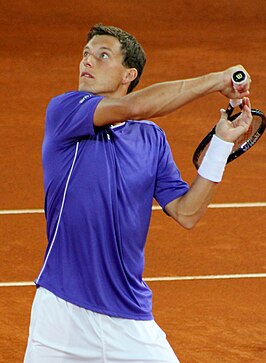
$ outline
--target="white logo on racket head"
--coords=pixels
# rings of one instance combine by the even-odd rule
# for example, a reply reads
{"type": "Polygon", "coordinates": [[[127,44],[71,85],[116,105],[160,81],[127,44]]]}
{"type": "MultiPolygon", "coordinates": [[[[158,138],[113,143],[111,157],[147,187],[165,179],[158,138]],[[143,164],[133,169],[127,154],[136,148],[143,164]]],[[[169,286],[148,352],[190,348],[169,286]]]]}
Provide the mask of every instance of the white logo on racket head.
{"type": "Polygon", "coordinates": [[[260,137],[261,136],[259,132],[256,132],[253,136],[251,140],[249,140],[243,145],[242,149],[245,151],[247,150],[255,144],[260,137]]]}

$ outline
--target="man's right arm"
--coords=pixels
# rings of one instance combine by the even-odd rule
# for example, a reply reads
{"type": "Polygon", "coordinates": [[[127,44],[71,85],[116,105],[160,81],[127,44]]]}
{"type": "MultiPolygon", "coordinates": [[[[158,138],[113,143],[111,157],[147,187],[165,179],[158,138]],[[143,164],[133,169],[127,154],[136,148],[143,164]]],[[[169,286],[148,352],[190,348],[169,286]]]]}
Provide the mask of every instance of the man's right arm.
{"type": "Polygon", "coordinates": [[[241,89],[237,91],[234,89],[231,79],[233,73],[237,70],[245,68],[239,65],[230,68],[222,72],[212,73],[195,78],[182,80],[158,83],[150,86],[117,99],[105,98],[101,101],[96,109],[94,116],[94,126],[101,126],[112,123],[122,122],[129,119],[139,120],[162,116],[170,113],[176,110],[182,106],[198,98],[214,92],[220,92],[225,96],[229,98],[242,98],[249,95],[249,90],[250,81],[241,89]]]}

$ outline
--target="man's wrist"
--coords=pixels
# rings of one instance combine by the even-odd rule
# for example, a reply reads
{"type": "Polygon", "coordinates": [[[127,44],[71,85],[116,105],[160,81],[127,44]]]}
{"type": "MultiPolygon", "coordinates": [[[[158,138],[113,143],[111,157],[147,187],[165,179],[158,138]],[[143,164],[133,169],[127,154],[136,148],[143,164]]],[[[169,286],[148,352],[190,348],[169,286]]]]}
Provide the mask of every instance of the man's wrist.
{"type": "Polygon", "coordinates": [[[221,139],[215,135],[213,135],[210,145],[208,149],[198,170],[198,174],[204,178],[214,182],[221,182],[222,178],[227,161],[228,157],[230,154],[235,143],[228,142],[221,139]]]}
{"type": "Polygon", "coordinates": [[[215,72],[210,74],[210,78],[211,77],[213,78],[212,83],[213,81],[213,85],[212,92],[221,92],[224,87],[224,72],[222,71],[218,71],[220,72],[215,72]]]}

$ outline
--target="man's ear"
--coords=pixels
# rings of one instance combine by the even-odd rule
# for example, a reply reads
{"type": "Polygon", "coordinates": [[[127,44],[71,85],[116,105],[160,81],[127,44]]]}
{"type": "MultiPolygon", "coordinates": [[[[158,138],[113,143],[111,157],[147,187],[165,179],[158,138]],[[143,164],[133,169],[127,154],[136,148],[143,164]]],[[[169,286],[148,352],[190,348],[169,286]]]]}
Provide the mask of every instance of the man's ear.
{"type": "Polygon", "coordinates": [[[130,68],[126,70],[124,77],[122,81],[122,84],[130,84],[135,78],[136,80],[136,78],[138,74],[138,72],[136,68],[130,68]]]}

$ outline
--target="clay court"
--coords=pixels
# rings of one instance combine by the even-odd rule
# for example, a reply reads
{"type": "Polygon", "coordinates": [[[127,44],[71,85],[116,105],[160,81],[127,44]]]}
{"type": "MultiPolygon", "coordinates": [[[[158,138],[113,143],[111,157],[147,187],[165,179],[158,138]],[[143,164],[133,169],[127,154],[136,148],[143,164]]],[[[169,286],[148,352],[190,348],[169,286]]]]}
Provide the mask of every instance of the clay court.
{"type": "MultiPolygon", "coordinates": [[[[26,345],[31,306],[35,291],[33,282],[41,267],[46,244],[42,181],[41,150],[46,105],[56,95],[77,88],[78,66],[89,27],[98,22],[121,27],[135,35],[146,51],[148,60],[139,88],[161,81],[188,78],[223,69],[236,64],[243,64],[252,76],[251,106],[266,111],[266,49],[265,1],[259,0],[212,1],[208,0],[144,0],[52,1],[15,0],[8,2],[1,1],[0,9],[1,49],[1,132],[0,269],[0,363],[22,363],[26,345]]],[[[154,316],[164,330],[181,363],[266,363],[266,192],[265,186],[266,164],[265,152],[266,135],[251,150],[229,165],[216,195],[205,216],[192,231],[183,230],[154,205],[146,250],[146,267],[144,276],[153,291],[154,316]]],[[[154,120],[165,130],[175,159],[184,179],[191,183],[196,174],[192,161],[192,155],[198,143],[218,120],[220,108],[227,106],[227,100],[218,94],[212,94],[182,108],[169,116],[154,120]]]]}

